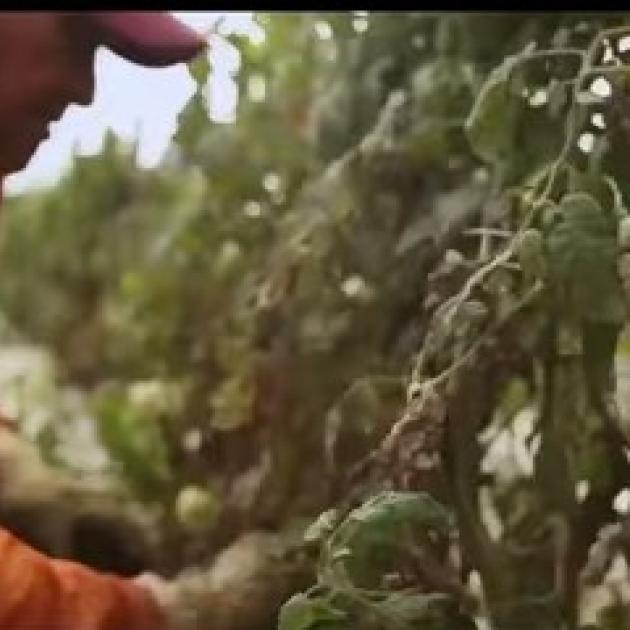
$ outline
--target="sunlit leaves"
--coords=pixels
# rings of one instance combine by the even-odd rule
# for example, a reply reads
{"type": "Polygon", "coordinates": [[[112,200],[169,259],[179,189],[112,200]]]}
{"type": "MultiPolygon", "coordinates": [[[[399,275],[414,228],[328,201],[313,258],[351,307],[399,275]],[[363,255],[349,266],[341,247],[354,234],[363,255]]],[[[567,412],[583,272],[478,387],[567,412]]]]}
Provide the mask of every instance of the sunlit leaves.
{"type": "Polygon", "coordinates": [[[211,71],[209,59],[208,55],[202,54],[195,58],[192,62],[188,64],[188,70],[197,85],[197,89],[200,90],[206,85],[211,71]]]}

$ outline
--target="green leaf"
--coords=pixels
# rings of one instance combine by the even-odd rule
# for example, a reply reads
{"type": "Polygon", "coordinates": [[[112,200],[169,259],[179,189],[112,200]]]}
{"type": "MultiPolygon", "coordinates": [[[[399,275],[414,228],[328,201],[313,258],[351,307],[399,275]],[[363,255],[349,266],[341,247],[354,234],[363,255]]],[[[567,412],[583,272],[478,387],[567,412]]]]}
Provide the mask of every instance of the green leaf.
{"type": "Polygon", "coordinates": [[[620,283],[616,267],[617,245],[617,223],[612,213],[605,213],[595,198],[585,193],[573,193],[565,196],[558,206],[555,219],[549,227],[547,242],[552,286],[557,308],[575,321],[586,320],[614,323],[622,322],[626,316],[620,283]]]}
{"type": "Polygon", "coordinates": [[[432,593],[424,595],[400,593],[389,594],[386,599],[378,604],[378,608],[385,618],[390,620],[391,628],[410,629],[422,628],[424,630],[474,630],[476,626],[472,620],[458,612],[457,605],[450,596],[439,593],[432,593]]]}
{"type": "Polygon", "coordinates": [[[481,88],[473,107],[465,123],[465,130],[472,149],[481,159],[487,162],[496,164],[505,159],[513,149],[517,102],[512,94],[510,87],[510,78],[515,67],[521,59],[521,55],[506,57],[503,63],[492,71],[481,88]]]}
{"type": "Polygon", "coordinates": [[[450,525],[450,516],[446,509],[427,494],[422,492],[383,491],[370,499],[350,513],[328,541],[329,557],[342,550],[348,550],[342,557],[342,562],[353,580],[362,584],[374,584],[383,573],[391,566],[398,554],[404,551],[410,540],[422,532],[426,533],[430,530],[437,534],[446,534],[450,525]]]}
{"type": "Polygon", "coordinates": [[[348,617],[346,613],[334,607],[323,597],[317,597],[309,598],[305,593],[298,593],[289,599],[281,608],[279,614],[278,630],[309,630],[316,627],[322,630],[326,629],[341,628],[338,623],[348,617]]]}
{"type": "Polygon", "coordinates": [[[165,485],[169,483],[172,473],[168,462],[167,449],[158,425],[155,421],[144,416],[116,395],[104,396],[96,401],[97,425],[100,439],[112,458],[120,467],[126,479],[140,496],[154,498],[163,494],[165,485]]]}
{"type": "Polygon", "coordinates": [[[182,147],[194,146],[200,137],[203,137],[210,124],[206,100],[202,91],[198,89],[191,97],[177,119],[177,129],[173,139],[174,143],[182,147]]]}
{"type": "Polygon", "coordinates": [[[188,64],[188,70],[191,76],[196,83],[200,90],[206,83],[210,74],[210,66],[209,55],[203,54],[198,56],[188,64]]]}
{"type": "Polygon", "coordinates": [[[515,376],[506,384],[497,405],[506,420],[510,420],[522,409],[530,402],[531,398],[530,388],[526,380],[520,377],[515,376]]]}
{"type": "Polygon", "coordinates": [[[628,215],[628,213],[623,201],[623,196],[616,181],[612,178],[608,176],[603,176],[599,173],[585,172],[572,169],[569,176],[570,188],[570,192],[574,193],[583,192],[595,198],[606,213],[613,215],[620,219],[628,215]]]}

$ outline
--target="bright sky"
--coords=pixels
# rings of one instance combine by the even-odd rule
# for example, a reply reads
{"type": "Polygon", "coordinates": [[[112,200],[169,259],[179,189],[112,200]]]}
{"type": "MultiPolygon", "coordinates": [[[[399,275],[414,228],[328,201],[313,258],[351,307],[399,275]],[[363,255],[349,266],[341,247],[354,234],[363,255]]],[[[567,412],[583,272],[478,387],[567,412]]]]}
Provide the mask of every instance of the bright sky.
{"type": "MultiPolygon", "coordinates": [[[[95,154],[100,148],[106,131],[110,127],[119,137],[130,141],[138,137],[138,155],[141,166],[150,167],[158,164],[175,131],[176,119],[193,92],[194,84],[184,64],[162,69],[147,69],[130,63],[103,49],[98,52],[96,64],[96,90],[93,104],[87,108],[71,106],[60,121],[51,127],[51,138],[41,145],[25,169],[5,180],[5,195],[16,194],[39,187],[53,185],[69,166],[73,151],[83,155],[95,154]]],[[[219,38],[212,38],[210,51],[213,73],[209,86],[209,113],[215,122],[230,123],[234,118],[234,111],[238,98],[235,84],[231,78],[241,65],[238,51],[219,38]]],[[[200,31],[206,31],[220,17],[224,18],[220,32],[228,31],[247,33],[255,42],[264,39],[264,34],[253,21],[251,12],[172,12],[180,19],[200,31]]]]}

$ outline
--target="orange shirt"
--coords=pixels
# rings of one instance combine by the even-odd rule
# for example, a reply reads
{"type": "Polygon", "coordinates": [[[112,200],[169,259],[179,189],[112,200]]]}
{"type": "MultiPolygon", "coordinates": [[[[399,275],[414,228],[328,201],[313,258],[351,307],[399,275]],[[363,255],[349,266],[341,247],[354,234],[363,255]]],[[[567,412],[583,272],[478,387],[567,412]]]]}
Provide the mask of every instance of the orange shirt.
{"type": "MultiPolygon", "coordinates": [[[[19,540],[7,531],[0,528],[0,630],[161,630],[166,623],[149,592],[131,580],[97,572],[74,562],[49,558],[19,540]]],[[[0,430],[7,430],[14,424],[0,413],[0,430]]],[[[2,201],[2,176],[0,176],[0,205],[2,201]]]]}
{"type": "Polygon", "coordinates": [[[7,531],[0,529],[0,630],[161,630],[165,623],[154,601],[146,590],[131,580],[97,572],[74,562],[49,558],[20,541],[7,531]]]}

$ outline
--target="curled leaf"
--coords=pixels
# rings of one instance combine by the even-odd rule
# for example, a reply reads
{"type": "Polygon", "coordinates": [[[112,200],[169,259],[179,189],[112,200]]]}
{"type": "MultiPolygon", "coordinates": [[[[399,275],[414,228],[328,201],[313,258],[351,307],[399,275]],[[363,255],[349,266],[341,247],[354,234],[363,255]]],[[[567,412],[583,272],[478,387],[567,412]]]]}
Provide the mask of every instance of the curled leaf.
{"type": "Polygon", "coordinates": [[[289,599],[282,607],[279,614],[278,630],[308,630],[318,628],[336,627],[336,623],[345,619],[347,614],[331,605],[325,598],[315,597],[309,598],[305,593],[298,593],[289,599]]]}
{"type": "Polygon", "coordinates": [[[624,320],[625,312],[620,282],[617,273],[617,224],[611,213],[605,212],[593,196],[583,193],[566,194],[558,206],[556,221],[549,229],[547,240],[550,270],[557,307],[574,319],[616,323],[624,320]]]}
{"type": "Polygon", "coordinates": [[[517,103],[510,90],[510,79],[513,70],[521,56],[512,56],[506,58],[503,63],[492,71],[481,88],[473,107],[465,123],[465,130],[472,149],[483,160],[490,163],[497,163],[504,159],[513,150],[514,136],[514,129],[517,103]]]}

